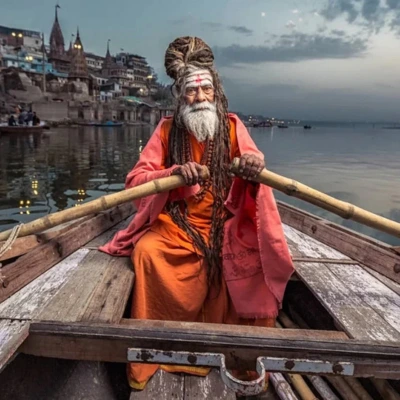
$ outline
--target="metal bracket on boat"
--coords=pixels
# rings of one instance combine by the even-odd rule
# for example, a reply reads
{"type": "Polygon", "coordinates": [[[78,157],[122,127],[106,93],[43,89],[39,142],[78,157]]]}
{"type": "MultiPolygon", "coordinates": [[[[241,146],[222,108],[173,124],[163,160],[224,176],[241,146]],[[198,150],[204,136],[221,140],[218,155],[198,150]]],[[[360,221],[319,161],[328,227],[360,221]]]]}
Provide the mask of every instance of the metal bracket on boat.
{"type": "Polygon", "coordinates": [[[345,375],[352,376],[354,373],[354,364],[347,362],[333,362],[292,358],[266,357],[258,357],[256,363],[256,370],[259,376],[257,379],[250,381],[243,381],[236,378],[227,370],[224,355],[215,353],[201,353],[178,351],[170,351],[150,349],[129,348],[127,358],[129,362],[160,364],[165,364],[208,367],[219,368],[221,378],[227,387],[239,394],[248,396],[255,395],[262,393],[267,383],[267,376],[266,371],[277,372],[284,372],[308,374],[322,374],[345,375]]]}

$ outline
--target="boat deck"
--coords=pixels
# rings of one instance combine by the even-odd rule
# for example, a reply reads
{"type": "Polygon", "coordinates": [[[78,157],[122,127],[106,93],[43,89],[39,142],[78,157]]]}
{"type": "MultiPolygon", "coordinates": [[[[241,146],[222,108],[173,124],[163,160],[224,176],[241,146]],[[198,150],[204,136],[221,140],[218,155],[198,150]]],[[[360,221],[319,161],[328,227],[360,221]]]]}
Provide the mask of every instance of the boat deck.
{"type": "MultiPolygon", "coordinates": [[[[390,247],[345,230],[318,218],[280,203],[280,210],[284,224],[284,230],[296,268],[295,278],[302,281],[333,318],[336,328],[349,338],[379,342],[400,342],[400,287],[397,273],[390,267],[400,264],[400,255],[390,247]]],[[[134,281],[134,273],[129,259],[109,256],[96,250],[98,246],[105,243],[120,229],[129,223],[131,216],[95,238],[47,270],[0,304],[0,371],[10,363],[18,352],[29,353],[27,345],[31,322],[89,323],[110,324],[120,323],[124,319],[134,281]]],[[[237,395],[224,385],[216,369],[205,378],[158,372],[142,392],[132,392],[130,399],[234,399],[237,395]]],[[[273,392],[258,397],[275,399],[273,392]]]]}

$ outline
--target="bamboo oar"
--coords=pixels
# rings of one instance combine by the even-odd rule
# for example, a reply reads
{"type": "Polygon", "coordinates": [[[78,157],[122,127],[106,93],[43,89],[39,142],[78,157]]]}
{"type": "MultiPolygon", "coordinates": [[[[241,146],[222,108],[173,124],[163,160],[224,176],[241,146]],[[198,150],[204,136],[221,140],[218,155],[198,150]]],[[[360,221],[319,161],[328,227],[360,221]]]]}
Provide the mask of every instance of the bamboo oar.
{"type": "MultiPolygon", "coordinates": [[[[185,186],[185,182],[182,176],[178,175],[174,175],[164,178],[156,179],[147,183],[116,193],[104,196],[75,208],[68,209],[51,214],[23,225],[19,232],[18,237],[25,236],[43,231],[66,222],[82,217],[100,212],[130,201],[155,194],[165,192],[185,186]]],[[[12,229],[0,233],[0,241],[7,240],[12,231],[12,229]]],[[[204,166],[200,177],[205,181],[209,176],[209,170],[204,166]]]]}
{"type": "MultiPolygon", "coordinates": [[[[325,194],[296,181],[285,177],[264,169],[254,181],[267,185],[288,195],[296,197],[336,214],[346,219],[351,219],[360,223],[395,236],[400,238],[400,223],[388,219],[358,207],[325,194]]],[[[240,158],[235,158],[232,165],[232,172],[238,174],[240,158]]]]}

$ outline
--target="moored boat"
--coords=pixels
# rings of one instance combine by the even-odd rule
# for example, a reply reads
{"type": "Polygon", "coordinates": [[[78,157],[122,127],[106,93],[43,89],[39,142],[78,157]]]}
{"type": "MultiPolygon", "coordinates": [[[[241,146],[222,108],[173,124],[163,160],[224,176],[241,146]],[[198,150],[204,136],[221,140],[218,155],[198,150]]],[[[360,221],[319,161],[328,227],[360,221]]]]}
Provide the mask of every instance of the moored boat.
{"type": "Polygon", "coordinates": [[[100,123],[95,123],[94,126],[99,127],[120,127],[124,125],[124,123],[123,122],[113,121],[106,121],[108,122],[100,123]]]}
{"type": "Polygon", "coordinates": [[[2,124],[0,124],[0,133],[5,133],[3,134],[10,133],[39,133],[48,128],[48,125],[43,121],[38,125],[33,126],[31,125],[20,125],[10,126],[6,123],[2,124]]]}
{"type": "Polygon", "coordinates": [[[292,329],[280,329],[166,321],[147,321],[126,319],[134,278],[134,269],[129,258],[113,257],[96,250],[117,231],[127,226],[136,211],[130,203],[122,204],[100,213],[94,213],[54,229],[17,239],[8,251],[1,256],[0,317],[0,369],[6,368],[0,376],[0,384],[5,398],[21,398],[22,393],[29,393],[29,398],[53,399],[57,390],[57,399],[90,398],[114,399],[119,398],[144,399],[210,399],[235,399],[238,392],[256,395],[262,381],[245,383],[231,378],[229,370],[244,366],[263,374],[263,370],[271,371],[269,392],[283,390],[294,393],[307,382],[300,376],[307,375],[313,392],[333,386],[340,392],[344,386],[356,396],[364,390],[377,400],[383,388],[394,392],[398,386],[395,381],[400,379],[400,277],[400,250],[280,202],[278,206],[286,237],[297,272],[289,285],[283,310],[278,319],[282,326],[292,329]],[[160,371],[152,378],[143,392],[131,391],[126,385],[123,364],[127,361],[208,365],[213,369],[207,377],[171,374],[160,371]],[[47,381],[52,392],[35,383],[38,377],[43,381],[47,381]],[[127,397],[116,396],[117,390],[123,391],[127,397]],[[15,385],[23,378],[24,385],[15,385]],[[18,352],[20,357],[11,362],[18,352]]]}

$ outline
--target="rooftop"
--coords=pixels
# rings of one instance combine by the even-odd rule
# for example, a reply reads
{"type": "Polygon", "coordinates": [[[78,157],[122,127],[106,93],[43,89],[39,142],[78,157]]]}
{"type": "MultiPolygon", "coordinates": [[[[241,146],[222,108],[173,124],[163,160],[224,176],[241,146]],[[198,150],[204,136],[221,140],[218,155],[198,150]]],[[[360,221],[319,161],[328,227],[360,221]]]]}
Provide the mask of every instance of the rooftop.
{"type": "Polygon", "coordinates": [[[22,33],[23,35],[24,36],[38,38],[39,38],[40,40],[41,36],[40,32],[36,31],[32,31],[18,28],[12,28],[0,25],[0,34],[5,35],[10,35],[14,32],[22,33]]]}

